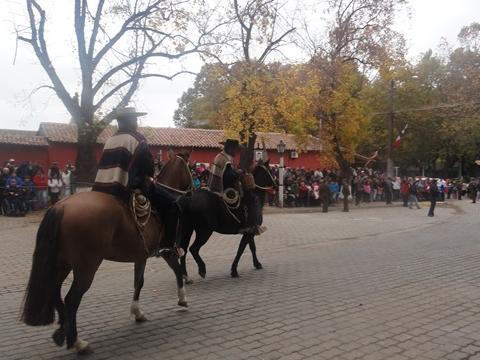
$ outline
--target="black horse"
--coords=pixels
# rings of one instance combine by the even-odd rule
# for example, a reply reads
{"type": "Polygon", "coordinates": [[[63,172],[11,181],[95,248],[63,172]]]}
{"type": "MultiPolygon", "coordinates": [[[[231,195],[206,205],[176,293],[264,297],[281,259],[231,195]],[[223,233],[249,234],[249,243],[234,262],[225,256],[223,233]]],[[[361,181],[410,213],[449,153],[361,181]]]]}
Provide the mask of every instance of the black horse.
{"type": "MultiPolygon", "coordinates": [[[[206,275],[206,266],[199,254],[200,249],[208,240],[214,231],[223,234],[239,234],[239,232],[246,224],[245,203],[243,199],[236,205],[227,205],[223,199],[217,194],[205,189],[201,189],[194,192],[185,207],[181,238],[181,245],[186,253],[194,230],[196,234],[195,241],[189,249],[198,266],[200,276],[204,278],[206,275]]],[[[255,189],[248,195],[257,197],[260,218],[262,214],[266,191],[276,186],[276,183],[268,169],[269,165],[269,161],[258,164],[254,169],[252,173],[255,180],[255,189]]],[[[239,261],[248,243],[252,253],[254,266],[260,270],[263,268],[256,255],[256,248],[253,234],[245,233],[242,237],[235,259],[231,267],[231,277],[238,277],[237,266],[239,261]]],[[[181,266],[186,283],[192,282],[188,277],[186,266],[186,255],[181,260],[181,266]]],[[[224,184],[227,189],[230,184],[224,184]]],[[[261,224],[262,218],[257,221],[261,224]]]]}

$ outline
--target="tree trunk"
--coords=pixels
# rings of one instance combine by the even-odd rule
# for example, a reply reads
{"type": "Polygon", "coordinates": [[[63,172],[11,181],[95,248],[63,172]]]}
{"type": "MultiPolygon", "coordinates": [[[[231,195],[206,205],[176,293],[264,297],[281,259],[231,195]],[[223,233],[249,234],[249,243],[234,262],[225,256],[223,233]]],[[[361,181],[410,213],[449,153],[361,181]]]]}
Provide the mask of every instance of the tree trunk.
{"type": "Polygon", "coordinates": [[[241,150],[240,163],[240,168],[247,172],[249,172],[253,169],[251,169],[254,157],[254,150],[256,139],[257,137],[255,133],[251,133],[248,139],[246,144],[244,144],[245,148],[241,150]]]}
{"type": "MultiPolygon", "coordinates": [[[[350,164],[345,157],[337,140],[334,136],[334,150],[336,160],[341,170],[342,183],[346,181],[346,185],[349,186],[351,182],[351,175],[352,177],[351,171],[350,164]]],[[[344,195],[343,204],[344,208],[343,209],[344,212],[349,212],[349,207],[348,196],[344,195]]]]}
{"type": "Polygon", "coordinates": [[[92,128],[91,126],[83,126],[78,128],[77,154],[76,163],[77,181],[81,187],[83,185],[90,186],[93,184],[96,174],[97,166],[96,158],[97,140],[100,130],[92,128]]]}

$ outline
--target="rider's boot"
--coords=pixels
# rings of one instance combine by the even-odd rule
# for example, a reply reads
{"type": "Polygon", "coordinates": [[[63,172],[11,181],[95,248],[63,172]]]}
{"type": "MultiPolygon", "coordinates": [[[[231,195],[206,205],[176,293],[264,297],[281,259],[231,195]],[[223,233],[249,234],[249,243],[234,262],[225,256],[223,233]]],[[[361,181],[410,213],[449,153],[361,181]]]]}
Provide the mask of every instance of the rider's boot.
{"type": "Polygon", "coordinates": [[[165,234],[165,241],[159,240],[159,246],[155,254],[155,256],[159,257],[167,253],[171,252],[175,253],[175,245],[177,244],[177,240],[179,217],[180,213],[177,204],[173,203],[170,209],[166,211],[163,217],[164,218],[165,234]],[[172,244],[172,246],[161,246],[166,244],[172,244]]]}

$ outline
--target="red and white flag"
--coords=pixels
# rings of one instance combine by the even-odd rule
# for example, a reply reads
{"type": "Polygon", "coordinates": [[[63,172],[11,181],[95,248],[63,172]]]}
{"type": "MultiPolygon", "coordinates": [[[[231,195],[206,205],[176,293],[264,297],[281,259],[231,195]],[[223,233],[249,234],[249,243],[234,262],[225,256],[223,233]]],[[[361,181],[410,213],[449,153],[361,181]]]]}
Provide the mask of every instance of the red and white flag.
{"type": "Polygon", "coordinates": [[[402,131],[400,133],[396,138],[392,145],[392,148],[397,149],[401,146],[402,143],[405,136],[406,131],[408,127],[408,124],[406,124],[402,131]]]}

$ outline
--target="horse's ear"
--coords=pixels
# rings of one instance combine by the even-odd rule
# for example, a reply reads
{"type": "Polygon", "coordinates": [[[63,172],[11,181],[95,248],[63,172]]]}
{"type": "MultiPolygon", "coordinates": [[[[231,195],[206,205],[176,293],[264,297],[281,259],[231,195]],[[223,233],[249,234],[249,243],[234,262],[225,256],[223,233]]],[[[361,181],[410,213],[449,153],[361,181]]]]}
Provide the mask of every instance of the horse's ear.
{"type": "Polygon", "coordinates": [[[264,166],[266,166],[268,168],[270,166],[269,161],[270,163],[270,159],[268,159],[264,162],[264,166]]]}
{"type": "Polygon", "coordinates": [[[174,151],[171,148],[168,150],[168,154],[169,160],[173,160],[175,157],[176,156],[174,151]]]}

